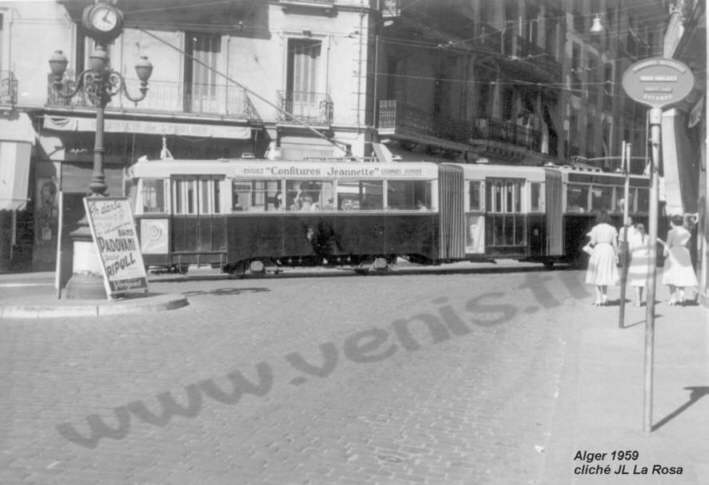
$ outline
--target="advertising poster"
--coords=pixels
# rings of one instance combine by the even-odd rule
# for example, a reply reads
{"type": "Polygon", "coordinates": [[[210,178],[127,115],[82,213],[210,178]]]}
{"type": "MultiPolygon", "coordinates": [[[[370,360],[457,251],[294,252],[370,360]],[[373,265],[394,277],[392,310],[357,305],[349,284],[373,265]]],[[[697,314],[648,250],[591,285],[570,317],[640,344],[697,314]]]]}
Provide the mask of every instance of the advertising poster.
{"type": "Polygon", "coordinates": [[[133,217],[128,200],[124,198],[98,198],[86,197],[84,202],[91,229],[100,259],[107,293],[109,297],[118,294],[142,290],[147,292],[147,277],[138,240],[133,217]]]}

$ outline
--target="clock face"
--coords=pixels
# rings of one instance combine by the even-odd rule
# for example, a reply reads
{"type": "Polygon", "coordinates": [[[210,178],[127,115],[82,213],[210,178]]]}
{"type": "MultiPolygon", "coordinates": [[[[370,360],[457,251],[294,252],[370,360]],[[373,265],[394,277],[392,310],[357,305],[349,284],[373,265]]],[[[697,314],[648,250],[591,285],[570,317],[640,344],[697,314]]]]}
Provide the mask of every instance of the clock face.
{"type": "Polygon", "coordinates": [[[115,9],[108,6],[97,6],[92,11],[89,19],[92,27],[101,32],[108,32],[116,28],[118,21],[118,15],[115,9]]]}

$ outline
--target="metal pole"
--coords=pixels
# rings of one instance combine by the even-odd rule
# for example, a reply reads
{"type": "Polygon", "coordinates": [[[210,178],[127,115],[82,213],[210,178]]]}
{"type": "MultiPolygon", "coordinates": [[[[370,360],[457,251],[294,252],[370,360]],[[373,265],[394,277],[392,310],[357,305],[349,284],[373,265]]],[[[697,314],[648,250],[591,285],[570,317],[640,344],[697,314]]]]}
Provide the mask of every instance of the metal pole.
{"type": "Polygon", "coordinates": [[[622,165],[625,177],[624,190],[623,225],[623,231],[622,240],[620,248],[622,265],[621,272],[620,304],[619,309],[619,328],[624,328],[625,307],[626,301],[629,249],[628,238],[629,191],[630,144],[623,140],[622,145],[622,165]]]}
{"type": "Polygon", "coordinates": [[[105,181],[105,175],[103,170],[104,148],[103,144],[104,130],[104,120],[105,104],[102,98],[96,109],[96,125],[94,149],[93,170],[90,188],[93,196],[102,195],[106,192],[107,188],[105,181]]]}
{"type": "MultiPolygon", "coordinates": [[[[700,221],[700,230],[703,229],[703,237],[698,233],[698,237],[702,238],[702,245],[701,264],[699,288],[699,303],[709,306],[709,164],[707,161],[707,154],[709,150],[709,103],[706,99],[709,89],[705,89],[705,114],[704,119],[705,135],[704,166],[704,203],[703,214],[700,221]]],[[[706,52],[706,60],[709,66],[709,48],[705,48],[706,52]]],[[[706,28],[709,28],[709,16],[705,14],[706,28]]],[[[707,75],[705,88],[709,88],[709,77],[707,75]]],[[[706,42],[709,44],[709,37],[706,42]]],[[[699,208],[700,212],[703,209],[699,208]]]]}
{"type": "Polygon", "coordinates": [[[657,274],[656,262],[658,227],[658,209],[659,181],[658,174],[660,142],[660,128],[662,113],[661,108],[651,108],[650,113],[650,134],[652,151],[651,168],[650,172],[651,184],[649,206],[649,239],[650,243],[649,260],[650,270],[648,274],[645,334],[644,363],[644,385],[643,430],[649,434],[652,430],[653,378],[654,342],[655,307],[656,280],[657,274]]]}

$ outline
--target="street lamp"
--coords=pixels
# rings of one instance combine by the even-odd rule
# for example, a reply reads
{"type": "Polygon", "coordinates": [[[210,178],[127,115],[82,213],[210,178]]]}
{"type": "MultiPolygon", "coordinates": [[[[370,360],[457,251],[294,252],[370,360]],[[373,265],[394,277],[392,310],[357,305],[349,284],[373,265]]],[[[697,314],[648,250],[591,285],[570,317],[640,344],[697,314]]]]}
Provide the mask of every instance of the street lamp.
{"type": "MultiPolygon", "coordinates": [[[[110,68],[110,59],[105,45],[108,41],[120,34],[122,15],[117,9],[103,2],[98,2],[93,6],[87,7],[83,18],[84,25],[93,35],[96,42],[94,50],[89,59],[89,68],[78,74],[75,87],[70,88],[62,81],[69,61],[61,51],[55,51],[49,60],[52,88],[56,95],[69,100],[82,91],[96,110],[96,123],[92,177],[89,186],[91,198],[105,195],[107,190],[103,167],[104,148],[103,144],[105,108],[113,96],[121,94],[136,104],[147,96],[148,82],[154,68],[146,56],[142,56],[134,67],[140,83],[140,94],[135,97],[130,95],[127,89],[125,78],[118,72],[110,68]]],[[[73,248],[72,276],[66,286],[66,298],[94,299],[106,297],[98,257],[85,213],[76,230],[71,233],[73,248]]]]}

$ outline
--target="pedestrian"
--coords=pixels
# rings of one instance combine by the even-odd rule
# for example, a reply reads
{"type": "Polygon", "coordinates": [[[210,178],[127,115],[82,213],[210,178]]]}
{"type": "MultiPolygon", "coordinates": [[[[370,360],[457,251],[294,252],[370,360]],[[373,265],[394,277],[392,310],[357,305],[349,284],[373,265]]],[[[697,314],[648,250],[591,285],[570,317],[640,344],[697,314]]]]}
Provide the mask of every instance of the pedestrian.
{"type": "Polygon", "coordinates": [[[691,262],[691,256],[687,246],[691,237],[691,233],[684,227],[682,215],[676,215],[671,218],[671,228],[668,233],[666,241],[658,240],[664,247],[664,252],[665,260],[663,270],[662,283],[669,286],[670,292],[670,296],[669,305],[683,305],[685,302],[685,288],[690,287],[696,287],[698,283],[694,269],[691,262]]]}
{"type": "Polygon", "coordinates": [[[643,224],[639,223],[633,227],[634,230],[628,232],[628,248],[630,256],[628,271],[628,284],[634,288],[634,306],[642,306],[643,291],[646,286],[647,277],[650,271],[650,252],[649,239],[643,224]]]}
{"type": "Polygon", "coordinates": [[[618,232],[610,223],[610,217],[606,211],[601,211],[596,219],[596,224],[587,235],[591,238],[589,244],[591,248],[590,257],[585,280],[587,284],[595,285],[596,298],[593,304],[597,306],[607,304],[607,290],[609,285],[617,285],[619,277],[617,267],[618,232]]]}

